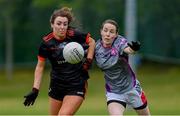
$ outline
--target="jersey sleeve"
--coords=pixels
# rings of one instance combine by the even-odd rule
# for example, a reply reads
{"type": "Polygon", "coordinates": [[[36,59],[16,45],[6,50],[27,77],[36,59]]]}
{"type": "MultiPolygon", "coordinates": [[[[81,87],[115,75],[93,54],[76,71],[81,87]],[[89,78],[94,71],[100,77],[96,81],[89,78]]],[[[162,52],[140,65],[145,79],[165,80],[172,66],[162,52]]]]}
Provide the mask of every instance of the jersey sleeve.
{"type": "Polygon", "coordinates": [[[120,44],[119,51],[120,55],[122,55],[125,48],[128,47],[127,43],[128,43],[127,39],[121,36],[120,35],[120,39],[119,46],[120,44]]]}
{"type": "Polygon", "coordinates": [[[46,44],[43,42],[42,42],[39,47],[38,55],[38,59],[42,61],[43,61],[48,57],[48,53],[46,44]]]}

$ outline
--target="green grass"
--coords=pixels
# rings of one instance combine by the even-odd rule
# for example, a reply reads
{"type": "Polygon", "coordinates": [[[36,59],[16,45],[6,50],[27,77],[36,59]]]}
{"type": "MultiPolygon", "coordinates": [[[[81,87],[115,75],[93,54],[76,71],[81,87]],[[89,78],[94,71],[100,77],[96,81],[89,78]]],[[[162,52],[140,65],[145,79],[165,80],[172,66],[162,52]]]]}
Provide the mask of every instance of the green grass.
{"type": "MultiPolygon", "coordinates": [[[[156,115],[165,115],[180,114],[180,91],[179,93],[180,87],[180,67],[178,66],[163,65],[155,64],[143,64],[138,69],[137,76],[138,74],[138,79],[141,83],[141,85],[147,97],[151,113],[151,114],[156,115]]],[[[34,114],[39,115],[44,114],[48,114],[48,97],[47,93],[49,84],[49,70],[47,69],[44,74],[42,83],[40,93],[38,97],[34,106],[28,107],[23,107],[23,100],[24,100],[23,96],[28,93],[31,89],[33,81],[33,73],[34,69],[16,69],[13,74],[13,79],[7,79],[5,75],[4,71],[0,71],[0,115],[21,115],[19,114],[28,115],[32,115],[34,114]]],[[[104,81],[102,73],[99,69],[95,69],[90,71],[91,78],[89,80],[89,85],[88,92],[86,98],[84,102],[77,113],[77,114],[92,115],[106,115],[108,114],[106,105],[106,101],[104,87],[104,81]]],[[[125,115],[136,114],[133,110],[126,110],[125,115]]]]}

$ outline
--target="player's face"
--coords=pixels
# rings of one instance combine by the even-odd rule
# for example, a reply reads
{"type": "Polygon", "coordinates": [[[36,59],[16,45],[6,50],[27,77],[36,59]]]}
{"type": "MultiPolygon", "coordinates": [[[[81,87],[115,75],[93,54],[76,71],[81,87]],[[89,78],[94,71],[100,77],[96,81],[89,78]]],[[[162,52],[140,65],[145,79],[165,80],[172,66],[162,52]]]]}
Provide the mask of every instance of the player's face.
{"type": "Polygon", "coordinates": [[[65,38],[66,37],[66,33],[68,28],[68,21],[67,17],[63,17],[60,16],[56,17],[53,24],[51,24],[52,30],[53,28],[53,34],[54,32],[55,36],[57,36],[61,38],[65,38]]]}
{"type": "Polygon", "coordinates": [[[101,29],[101,33],[102,41],[105,46],[111,46],[114,40],[117,36],[116,26],[109,23],[105,23],[107,24],[104,24],[103,28],[101,29]]]}

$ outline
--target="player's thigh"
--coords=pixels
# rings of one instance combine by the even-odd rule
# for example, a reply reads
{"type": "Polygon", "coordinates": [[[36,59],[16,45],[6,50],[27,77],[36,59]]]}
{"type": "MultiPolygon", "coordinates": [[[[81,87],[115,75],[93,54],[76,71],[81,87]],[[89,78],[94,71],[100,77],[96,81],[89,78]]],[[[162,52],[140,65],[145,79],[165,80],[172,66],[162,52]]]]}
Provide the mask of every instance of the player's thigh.
{"type": "Polygon", "coordinates": [[[82,103],[84,99],[82,96],[72,95],[66,95],[63,100],[63,103],[61,108],[59,112],[59,115],[71,115],[75,114],[77,110],[78,110],[82,103]]]}
{"type": "Polygon", "coordinates": [[[123,113],[125,110],[125,106],[118,102],[112,102],[108,104],[108,111],[110,115],[123,115],[123,113]]]}
{"type": "Polygon", "coordinates": [[[147,105],[144,109],[140,109],[136,110],[137,114],[140,115],[150,115],[150,112],[148,107],[147,105]]]}
{"type": "Polygon", "coordinates": [[[122,115],[126,107],[126,96],[123,94],[119,94],[110,92],[106,92],[107,101],[108,109],[110,115],[122,115]]]}
{"type": "Polygon", "coordinates": [[[49,114],[52,115],[57,115],[62,105],[62,101],[57,100],[53,98],[49,97],[49,105],[50,103],[49,110],[49,114]]]}

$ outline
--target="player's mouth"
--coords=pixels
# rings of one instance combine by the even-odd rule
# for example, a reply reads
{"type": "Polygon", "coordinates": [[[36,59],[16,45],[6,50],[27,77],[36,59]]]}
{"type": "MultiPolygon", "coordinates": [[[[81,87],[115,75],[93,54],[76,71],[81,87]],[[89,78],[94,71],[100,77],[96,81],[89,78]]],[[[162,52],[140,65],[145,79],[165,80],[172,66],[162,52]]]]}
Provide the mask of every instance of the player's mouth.
{"type": "Polygon", "coordinates": [[[109,38],[105,38],[105,42],[106,40],[107,42],[112,40],[109,38]]]}
{"type": "Polygon", "coordinates": [[[65,35],[65,31],[59,31],[60,36],[61,35],[65,35]]]}

